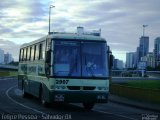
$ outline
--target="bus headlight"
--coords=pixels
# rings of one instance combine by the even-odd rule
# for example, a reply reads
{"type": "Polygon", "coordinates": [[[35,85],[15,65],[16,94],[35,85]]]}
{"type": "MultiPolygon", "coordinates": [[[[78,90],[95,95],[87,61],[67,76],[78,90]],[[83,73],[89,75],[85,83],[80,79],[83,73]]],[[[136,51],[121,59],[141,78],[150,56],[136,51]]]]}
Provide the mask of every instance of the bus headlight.
{"type": "Polygon", "coordinates": [[[55,86],[55,90],[64,90],[65,88],[65,86],[55,86]]]}
{"type": "Polygon", "coordinates": [[[104,95],[99,95],[98,94],[97,99],[101,100],[105,100],[106,98],[106,96],[104,95]]]}
{"type": "Polygon", "coordinates": [[[97,87],[98,90],[107,90],[107,88],[105,87],[97,87]]]}

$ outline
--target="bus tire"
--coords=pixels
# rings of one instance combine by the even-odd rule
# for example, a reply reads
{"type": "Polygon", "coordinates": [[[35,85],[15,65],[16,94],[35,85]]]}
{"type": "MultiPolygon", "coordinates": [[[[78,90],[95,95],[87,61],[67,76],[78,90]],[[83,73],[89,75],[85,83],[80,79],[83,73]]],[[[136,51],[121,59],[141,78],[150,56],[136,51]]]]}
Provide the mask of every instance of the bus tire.
{"type": "Polygon", "coordinates": [[[90,110],[94,107],[94,103],[83,103],[83,107],[87,110],[90,110]]]}
{"type": "Polygon", "coordinates": [[[23,98],[27,98],[29,95],[29,94],[25,92],[25,87],[23,83],[22,92],[22,96],[23,98]]]}
{"type": "Polygon", "coordinates": [[[41,87],[40,94],[40,98],[41,104],[45,107],[49,107],[49,103],[45,100],[44,93],[43,89],[41,87]]]}

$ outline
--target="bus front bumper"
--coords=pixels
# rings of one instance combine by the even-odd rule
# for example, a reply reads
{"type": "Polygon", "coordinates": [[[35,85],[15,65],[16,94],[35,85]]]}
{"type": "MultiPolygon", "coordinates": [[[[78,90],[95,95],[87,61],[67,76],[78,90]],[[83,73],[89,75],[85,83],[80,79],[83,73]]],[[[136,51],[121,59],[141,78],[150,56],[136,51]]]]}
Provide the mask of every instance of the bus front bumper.
{"type": "Polygon", "coordinates": [[[89,102],[90,104],[90,102],[93,103],[104,103],[108,102],[108,95],[109,93],[105,91],[106,92],[94,91],[52,91],[54,92],[50,92],[50,102],[61,102],[72,103],[70,102],[75,103],[89,102]]]}

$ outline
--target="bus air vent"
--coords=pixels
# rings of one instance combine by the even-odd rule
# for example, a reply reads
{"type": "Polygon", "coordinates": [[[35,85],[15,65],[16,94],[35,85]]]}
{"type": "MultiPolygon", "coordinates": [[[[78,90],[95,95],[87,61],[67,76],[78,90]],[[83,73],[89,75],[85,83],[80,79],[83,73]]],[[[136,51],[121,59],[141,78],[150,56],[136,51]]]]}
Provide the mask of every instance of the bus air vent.
{"type": "Polygon", "coordinates": [[[70,90],[80,90],[80,86],[68,86],[66,87],[70,90]]]}
{"type": "Polygon", "coordinates": [[[87,86],[89,87],[86,86],[82,88],[84,89],[82,90],[93,90],[97,87],[87,86]]]}

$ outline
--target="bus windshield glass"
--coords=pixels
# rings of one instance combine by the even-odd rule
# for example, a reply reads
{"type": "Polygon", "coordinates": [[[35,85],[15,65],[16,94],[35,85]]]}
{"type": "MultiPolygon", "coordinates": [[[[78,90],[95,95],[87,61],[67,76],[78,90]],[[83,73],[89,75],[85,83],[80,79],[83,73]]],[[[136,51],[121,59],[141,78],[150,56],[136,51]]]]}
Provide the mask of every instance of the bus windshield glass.
{"type": "Polygon", "coordinates": [[[71,77],[107,77],[109,72],[107,69],[108,67],[106,47],[106,43],[102,42],[84,42],[66,41],[55,41],[54,51],[55,49],[54,56],[54,71],[53,75],[55,76],[59,76],[66,77],[64,76],[71,77]]]}

